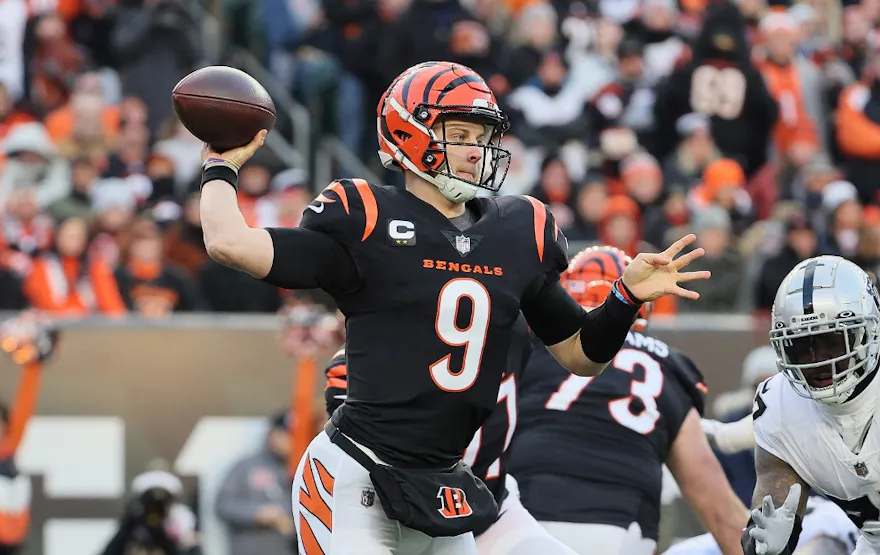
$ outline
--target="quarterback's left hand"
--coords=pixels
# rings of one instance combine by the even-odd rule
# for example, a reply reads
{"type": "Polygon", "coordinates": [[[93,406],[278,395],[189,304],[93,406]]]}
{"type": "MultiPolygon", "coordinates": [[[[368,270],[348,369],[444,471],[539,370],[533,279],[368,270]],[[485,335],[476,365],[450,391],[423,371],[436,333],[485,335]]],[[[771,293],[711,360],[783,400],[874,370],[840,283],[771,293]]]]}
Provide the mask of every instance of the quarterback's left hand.
{"type": "Polygon", "coordinates": [[[706,253],[702,248],[698,248],[676,259],[675,256],[696,240],[696,235],[690,234],[675,242],[667,249],[661,253],[655,254],[639,253],[627,267],[622,277],[623,283],[628,289],[639,301],[646,302],[653,301],[667,294],[671,294],[690,299],[699,299],[699,293],[682,288],[679,284],[700,279],[708,279],[711,275],[710,271],[680,272],[678,271],[706,253]]]}

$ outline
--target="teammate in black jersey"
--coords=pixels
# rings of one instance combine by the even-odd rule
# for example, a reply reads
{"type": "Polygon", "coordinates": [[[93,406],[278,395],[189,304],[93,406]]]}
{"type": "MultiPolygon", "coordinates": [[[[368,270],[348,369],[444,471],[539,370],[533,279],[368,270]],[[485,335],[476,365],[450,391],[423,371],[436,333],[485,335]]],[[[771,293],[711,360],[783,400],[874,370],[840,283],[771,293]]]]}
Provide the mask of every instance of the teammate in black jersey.
{"type": "MultiPolygon", "coordinates": [[[[506,460],[504,456],[515,430],[517,421],[517,385],[532,349],[530,333],[524,319],[520,318],[514,327],[507,367],[504,374],[498,396],[498,403],[494,410],[474,436],[462,459],[472,467],[476,476],[483,480],[493,494],[500,509],[499,518],[486,529],[474,530],[479,555],[576,555],[572,550],[551,536],[525,509],[519,501],[516,483],[506,472],[506,460]]],[[[327,410],[330,415],[341,405],[347,396],[347,379],[345,351],[343,348],[333,356],[325,371],[327,379],[324,394],[327,410]]]]}
{"type": "MultiPolygon", "coordinates": [[[[618,555],[628,527],[635,521],[641,529],[647,554],[653,553],[658,533],[663,464],[667,463],[683,492],[709,530],[716,536],[726,555],[738,552],[741,532],[749,515],[730,487],[703,434],[700,421],[705,389],[701,374],[685,354],[644,333],[649,307],[646,303],[625,343],[604,372],[596,377],[578,377],[564,370],[543,347],[537,344],[520,385],[518,429],[509,452],[509,469],[518,481],[523,505],[556,537],[580,553],[618,555]]],[[[587,308],[600,304],[612,282],[625,271],[629,258],[613,247],[593,247],[577,255],[560,281],[587,308]]],[[[640,555],[632,550],[624,555],[640,555]]]]}
{"type": "Polygon", "coordinates": [[[383,163],[404,171],[406,189],[373,185],[359,179],[334,181],[308,206],[299,229],[254,229],[247,226],[235,200],[236,171],[264,141],[265,131],[257,135],[251,145],[220,154],[207,151],[202,178],[201,217],[207,250],[212,258],[278,286],[294,289],[320,287],[332,295],[346,318],[349,396],[326,429],[313,440],[296,473],[294,510],[302,554],[337,553],[377,555],[410,553],[472,555],[476,548],[470,531],[495,517],[497,508],[490,492],[459,463],[464,450],[496,404],[514,324],[521,311],[533,331],[571,372],[586,376],[597,375],[621,346],[641,303],[669,294],[698,298],[678,284],[708,277],[708,272],[678,272],[702,253],[700,249],[674,259],[695,237],[689,234],[663,253],[638,256],[600,308],[588,314],[559,286],[558,275],[566,266],[566,242],[545,205],[528,197],[475,198],[479,188],[498,190],[505,175],[509,153],[500,145],[507,123],[485,81],[468,67],[446,62],[427,62],[406,70],[392,84],[377,106],[377,130],[383,163]]]}

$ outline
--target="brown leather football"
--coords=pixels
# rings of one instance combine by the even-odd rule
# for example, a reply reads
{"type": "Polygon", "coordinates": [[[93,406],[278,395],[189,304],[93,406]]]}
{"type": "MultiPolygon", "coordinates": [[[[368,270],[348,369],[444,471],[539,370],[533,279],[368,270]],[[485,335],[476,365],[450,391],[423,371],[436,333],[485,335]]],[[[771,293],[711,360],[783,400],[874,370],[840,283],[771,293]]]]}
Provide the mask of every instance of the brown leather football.
{"type": "Polygon", "coordinates": [[[193,72],[181,80],[172,90],[172,101],[175,112],[185,127],[195,136],[220,152],[248,144],[261,129],[271,130],[276,122],[276,108],[266,89],[255,79],[243,71],[225,66],[209,66],[193,72]]]}

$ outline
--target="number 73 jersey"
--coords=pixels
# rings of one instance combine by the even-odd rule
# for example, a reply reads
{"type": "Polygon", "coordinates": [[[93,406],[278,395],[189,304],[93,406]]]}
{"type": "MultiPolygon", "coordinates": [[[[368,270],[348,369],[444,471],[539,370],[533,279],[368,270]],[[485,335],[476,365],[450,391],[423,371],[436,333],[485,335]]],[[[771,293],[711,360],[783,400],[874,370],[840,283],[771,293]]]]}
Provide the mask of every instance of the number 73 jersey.
{"type": "Polygon", "coordinates": [[[756,392],[753,413],[755,440],[758,446],[787,463],[814,492],[822,495],[839,506],[860,529],[865,541],[872,547],[875,553],[880,553],[880,430],[876,421],[876,400],[880,387],[877,377],[856,397],[839,407],[823,407],[818,402],[799,396],[784,375],[779,374],[761,383],[756,392]],[[861,416],[853,426],[860,431],[869,425],[857,455],[847,446],[841,436],[844,419],[852,419],[861,416]],[[848,415],[834,413],[835,409],[838,413],[848,409],[848,415]]]}
{"type": "Polygon", "coordinates": [[[546,349],[536,345],[519,385],[517,431],[509,450],[509,472],[519,481],[524,505],[540,521],[616,524],[626,528],[632,521],[638,521],[645,537],[656,538],[662,485],[662,466],[683,421],[692,407],[702,414],[705,388],[701,375],[689,358],[661,341],[632,330],[623,347],[600,375],[594,378],[574,376],[559,365],[546,349]],[[559,488],[558,493],[531,496],[524,484],[541,483],[548,475],[559,488]],[[614,498],[595,494],[597,482],[621,494],[614,498]]]}
{"type": "Polygon", "coordinates": [[[496,407],[502,377],[506,370],[512,332],[523,299],[536,293],[545,282],[555,280],[567,264],[564,240],[545,205],[527,197],[476,198],[466,204],[475,222],[462,232],[442,214],[404,189],[370,185],[362,180],[341,180],[330,185],[305,211],[301,226],[330,236],[343,246],[357,267],[360,285],[347,291],[329,291],[346,317],[348,397],[338,411],[337,424],[342,432],[375,452],[384,462],[405,467],[447,467],[459,460],[483,422],[496,407]]]}

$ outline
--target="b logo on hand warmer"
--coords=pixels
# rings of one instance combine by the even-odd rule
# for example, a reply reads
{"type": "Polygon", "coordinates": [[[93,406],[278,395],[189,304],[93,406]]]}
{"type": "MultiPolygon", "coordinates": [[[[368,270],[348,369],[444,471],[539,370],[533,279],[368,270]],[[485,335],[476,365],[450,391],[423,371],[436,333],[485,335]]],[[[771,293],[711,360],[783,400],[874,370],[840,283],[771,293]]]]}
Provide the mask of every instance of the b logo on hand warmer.
{"type": "Polygon", "coordinates": [[[458,488],[452,488],[444,486],[439,489],[437,496],[440,500],[441,504],[439,511],[445,518],[453,518],[466,517],[472,515],[472,510],[467,501],[464,491],[458,488]]]}

